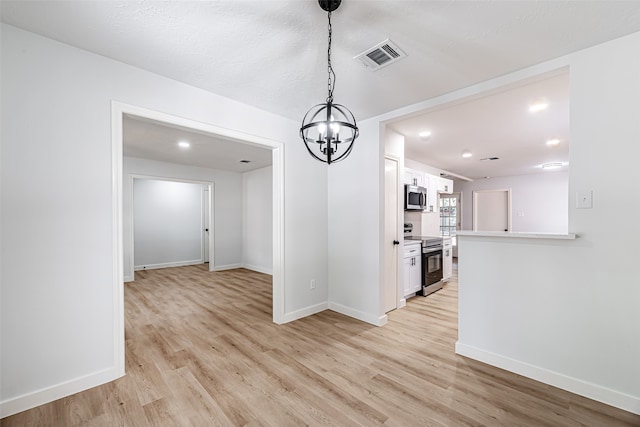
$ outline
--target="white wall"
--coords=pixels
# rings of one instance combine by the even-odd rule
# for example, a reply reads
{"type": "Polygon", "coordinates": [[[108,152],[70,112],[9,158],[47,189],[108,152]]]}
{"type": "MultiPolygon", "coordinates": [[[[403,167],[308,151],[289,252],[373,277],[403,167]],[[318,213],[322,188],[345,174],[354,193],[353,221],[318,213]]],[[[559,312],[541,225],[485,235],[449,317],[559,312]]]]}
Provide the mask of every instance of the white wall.
{"type": "Polygon", "coordinates": [[[203,184],[149,179],[134,179],[133,215],[134,231],[134,265],[136,270],[143,269],[196,264],[204,262],[203,234],[204,224],[203,184]]]}
{"type": "Polygon", "coordinates": [[[329,291],[329,308],[370,323],[380,325],[386,323],[387,318],[384,312],[383,266],[384,254],[382,238],[384,229],[383,215],[384,203],[384,142],[380,136],[378,120],[372,119],[359,122],[360,136],[356,141],[352,152],[347,159],[329,167],[328,187],[329,201],[328,215],[329,219],[329,257],[328,261],[330,286],[329,291]]]}
{"type": "Polygon", "coordinates": [[[327,307],[327,166],[311,160],[298,138],[299,123],[136,68],[2,24],[1,51],[2,118],[1,189],[1,370],[0,411],[3,416],[112,380],[122,374],[116,344],[119,334],[114,317],[118,299],[114,290],[119,272],[114,270],[112,183],[111,110],[112,100],[284,143],[285,158],[284,245],[284,297],[285,321],[327,307]],[[317,279],[318,289],[309,291],[309,279],[317,279]]]}
{"type": "Polygon", "coordinates": [[[243,220],[242,229],[242,262],[244,267],[268,274],[272,273],[273,260],[272,187],[272,166],[248,172],[242,174],[243,199],[242,208],[242,216],[243,220]]]}
{"type": "Polygon", "coordinates": [[[637,102],[640,97],[640,32],[573,54],[563,59],[571,68],[571,138],[569,189],[569,231],[578,234],[578,239],[570,241],[460,237],[460,307],[458,352],[625,409],[640,414],[640,287],[638,283],[637,261],[633,256],[632,246],[640,234],[640,223],[632,220],[617,229],[614,224],[640,210],[640,199],[635,196],[640,178],[637,160],[640,156],[640,130],[637,102]],[[575,209],[575,192],[593,189],[594,204],[592,209],[575,209]]]}
{"type": "Polygon", "coordinates": [[[462,193],[462,230],[472,230],[473,191],[478,190],[503,189],[511,189],[512,207],[512,232],[568,233],[568,216],[569,196],[568,192],[569,178],[569,172],[551,172],[546,173],[485,179],[468,182],[456,180],[454,184],[454,191],[462,193]]]}
{"type": "Polygon", "coordinates": [[[156,161],[125,156],[123,164],[123,218],[124,228],[123,233],[125,281],[132,279],[133,274],[130,249],[132,245],[131,224],[132,219],[130,179],[132,175],[138,175],[176,179],[200,181],[213,183],[214,211],[214,222],[213,227],[214,247],[218,250],[214,251],[214,267],[218,269],[233,268],[241,266],[242,260],[242,188],[242,173],[232,172],[156,161]]]}

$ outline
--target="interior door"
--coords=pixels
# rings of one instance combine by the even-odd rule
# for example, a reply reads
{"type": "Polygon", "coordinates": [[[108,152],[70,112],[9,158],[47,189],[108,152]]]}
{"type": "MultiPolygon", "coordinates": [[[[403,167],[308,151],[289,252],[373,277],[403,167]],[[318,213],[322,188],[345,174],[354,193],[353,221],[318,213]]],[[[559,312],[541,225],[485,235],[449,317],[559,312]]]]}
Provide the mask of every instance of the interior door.
{"type": "Polygon", "coordinates": [[[384,309],[385,313],[397,308],[399,293],[398,285],[399,285],[398,273],[399,261],[398,255],[399,205],[398,192],[399,179],[398,174],[399,172],[398,161],[391,158],[385,157],[385,228],[384,232],[385,246],[385,270],[384,309]]]}
{"type": "Polygon", "coordinates": [[[511,231],[511,203],[510,190],[503,190],[488,190],[474,191],[473,196],[473,231],[500,231],[504,232],[511,231]]]}
{"type": "Polygon", "coordinates": [[[203,190],[202,192],[203,196],[202,200],[203,208],[203,244],[204,262],[208,264],[210,255],[209,253],[210,219],[210,209],[209,190],[207,185],[203,185],[203,190]]]}

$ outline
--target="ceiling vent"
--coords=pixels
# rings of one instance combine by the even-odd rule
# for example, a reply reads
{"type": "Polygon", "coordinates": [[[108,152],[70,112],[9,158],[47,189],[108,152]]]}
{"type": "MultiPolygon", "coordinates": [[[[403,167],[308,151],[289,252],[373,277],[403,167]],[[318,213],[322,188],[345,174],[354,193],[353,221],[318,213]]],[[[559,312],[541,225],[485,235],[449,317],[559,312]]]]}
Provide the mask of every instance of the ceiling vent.
{"type": "Polygon", "coordinates": [[[482,161],[490,161],[499,160],[499,157],[488,157],[480,159],[482,161]]]}
{"type": "Polygon", "coordinates": [[[366,67],[372,71],[376,71],[381,68],[391,64],[407,56],[399,47],[394,44],[391,40],[388,39],[354,57],[354,59],[358,60],[366,67]]]}

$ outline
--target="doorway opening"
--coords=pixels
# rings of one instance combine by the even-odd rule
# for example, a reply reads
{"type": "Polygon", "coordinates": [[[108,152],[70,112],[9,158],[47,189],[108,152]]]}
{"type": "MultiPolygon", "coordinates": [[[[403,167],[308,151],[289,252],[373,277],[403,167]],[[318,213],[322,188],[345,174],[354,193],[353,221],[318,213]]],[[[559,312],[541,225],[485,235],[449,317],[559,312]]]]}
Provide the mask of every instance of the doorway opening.
{"type": "Polygon", "coordinates": [[[209,182],[140,175],[129,175],[128,186],[131,197],[131,212],[130,216],[131,234],[128,264],[130,271],[125,271],[124,278],[125,282],[134,280],[135,271],[151,269],[183,266],[208,263],[208,270],[213,271],[214,266],[213,257],[215,249],[212,229],[215,197],[210,197],[213,193],[214,183],[209,182]]]}
{"type": "Polygon", "coordinates": [[[246,144],[270,150],[272,169],[272,219],[273,233],[272,272],[272,321],[278,324],[284,323],[284,174],[284,143],[212,125],[196,120],[176,116],[118,102],[112,101],[111,109],[112,125],[112,207],[113,275],[115,279],[113,284],[114,354],[116,369],[120,375],[125,375],[124,294],[124,261],[123,184],[123,138],[123,123],[127,116],[185,128],[201,133],[217,137],[239,144],[246,144]]]}

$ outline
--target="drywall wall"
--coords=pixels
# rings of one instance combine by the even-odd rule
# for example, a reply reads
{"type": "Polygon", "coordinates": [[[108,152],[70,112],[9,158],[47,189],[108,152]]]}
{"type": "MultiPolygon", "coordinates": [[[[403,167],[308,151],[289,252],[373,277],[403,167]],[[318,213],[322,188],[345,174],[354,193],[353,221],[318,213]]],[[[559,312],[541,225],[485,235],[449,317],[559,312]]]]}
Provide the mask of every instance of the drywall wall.
{"type": "Polygon", "coordinates": [[[248,172],[242,174],[242,195],[243,199],[242,208],[242,263],[243,267],[268,274],[272,274],[273,258],[273,226],[272,203],[272,166],[248,172]]]}
{"type": "Polygon", "coordinates": [[[383,268],[384,252],[382,238],[384,227],[383,221],[384,198],[382,193],[384,188],[384,142],[380,137],[378,120],[373,119],[359,122],[360,136],[356,141],[352,152],[347,160],[331,165],[328,177],[328,212],[329,222],[328,233],[329,251],[328,258],[329,280],[331,284],[329,291],[329,308],[378,326],[387,322],[384,312],[383,285],[384,272],[383,268]]]}
{"type": "Polygon", "coordinates": [[[639,212],[640,200],[634,196],[640,177],[637,160],[640,155],[640,126],[637,119],[637,101],[640,97],[640,32],[571,55],[563,60],[570,66],[571,92],[571,137],[569,192],[569,231],[578,235],[578,239],[566,241],[492,238],[460,236],[459,241],[460,263],[458,352],[621,408],[640,414],[640,311],[638,305],[640,290],[630,236],[640,236],[640,223],[628,221],[620,232],[612,231],[612,224],[618,224],[622,213],[639,212]],[[593,209],[576,209],[575,194],[579,191],[593,191],[593,209]]]}
{"type": "Polygon", "coordinates": [[[512,219],[512,232],[567,233],[568,228],[569,184],[569,172],[549,172],[544,173],[476,180],[472,182],[467,182],[456,180],[454,184],[455,192],[462,192],[462,204],[464,208],[462,212],[462,230],[472,230],[473,191],[480,190],[505,189],[511,189],[512,219]]]}
{"type": "Polygon", "coordinates": [[[131,203],[132,199],[131,190],[132,176],[161,177],[171,179],[201,181],[213,184],[214,220],[213,228],[214,248],[219,249],[214,251],[214,268],[221,269],[239,267],[242,262],[242,242],[240,237],[242,233],[242,174],[234,172],[211,169],[130,157],[125,157],[123,163],[123,221],[124,271],[125,281],[133,280],[133,266],[131,249],[133,245],[132,238],[132,210],[131,203]]]}
{"type": "Polygon", "coordinates": [[[134,264],[136,270],[204,263],[203,233],[204,221],[203,185],[191,183],[150,179],[133,179],[134,264]]]}
{"type": "Polygon", "coordinates": [[[119,303],[115,289],[119,272],[114,269],[113,213],[112,174],[112,100],[284,143],[284,239],[283,304],[286,321],[327,307],[327,166],[310,160],[298,137],[299,123],[207,92],[4,24],[2,24],[1,49],[2,120],[1,185],[1,368],[0,413],[4,416],[106,382],[123,374],[119,358],[116,308],[119,303]],[[311,292],[308,280],[315,279],[318,287],[311,292]],[[38,268],[34,268],[34,243],[37,248],[38,268]]]}

